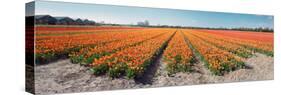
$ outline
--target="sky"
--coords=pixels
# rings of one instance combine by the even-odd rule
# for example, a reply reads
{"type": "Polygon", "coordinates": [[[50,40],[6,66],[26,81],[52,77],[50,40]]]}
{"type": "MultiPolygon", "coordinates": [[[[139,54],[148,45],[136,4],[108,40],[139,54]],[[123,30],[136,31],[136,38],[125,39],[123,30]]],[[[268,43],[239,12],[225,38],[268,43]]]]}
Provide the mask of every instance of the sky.
{"type": "Polygon", "coordinates": [[[246,27],[251,28],[262,27],[273,28],[273,16],[267,15],[242,14],[231,13],[211,12],[200,11],[182,10],[171,9],[149,8],[137,7],[117,6],[107,5],[91,4],[69,3],[62,2],[42,1],[35,1],[35,15],[42,15],[61,16],[65,16],[70,17],[75,19],[77,18],[95,20],[93,21],[99,22],[104,21],[105,23],[124,24],[135,24],[140,21],[148,20],[151,25],[163,25],[184,26],[203,27],[207,27],[220,28],[218,27],[231,28],[246,27]]]}

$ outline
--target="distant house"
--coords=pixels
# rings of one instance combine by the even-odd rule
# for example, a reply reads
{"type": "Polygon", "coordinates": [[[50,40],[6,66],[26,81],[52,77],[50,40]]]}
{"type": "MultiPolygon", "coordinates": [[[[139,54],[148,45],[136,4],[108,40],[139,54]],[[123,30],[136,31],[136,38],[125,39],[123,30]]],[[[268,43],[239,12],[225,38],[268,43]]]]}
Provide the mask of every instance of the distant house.
{"type": "Polygon", "coordinates": [[[143,21],[145,22],[139,21],[141,22],[137,22],[137,25],[140,26],[149,26],[149,21],[147,20],[143,21]]]}
{"type": "Polygon", "coordinates": [[[57,19],[49,15],[36,15],[35,18],[35,23],[37,24],[50,25],[55,25],[57,21],[57,19]]]}

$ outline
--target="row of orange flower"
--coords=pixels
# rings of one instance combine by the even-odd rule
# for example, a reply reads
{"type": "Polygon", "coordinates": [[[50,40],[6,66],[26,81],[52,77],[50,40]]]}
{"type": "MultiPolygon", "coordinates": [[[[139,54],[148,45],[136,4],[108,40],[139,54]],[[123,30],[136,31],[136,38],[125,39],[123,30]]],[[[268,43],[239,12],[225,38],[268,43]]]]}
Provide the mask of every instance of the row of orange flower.
{"type": "Polygon", "coordinates": [[[149,39],[160,36],[161,35],[166,32],[164,31],[159,31],[159,29],[145,29],[147,30],[142,30],[142,32],[135,33],[130,35],[127,36],[129,37],[124,37],[121,39],[117,41],[110,42],[108,43],[95,45],[94,47],[87,47],[82,49],[77,52],[72,52],[71,57],[75,63],[90,63],[95,59],[99,58],[102,56],[107,55],[114,52],[118,50],[120,50],[129,46],[131,46],[149,39]],[[80,56],[83,56],[82,59],[79,59],[80,56]],[[78,56],[78,60],[77,58],[78,56]]]}
{"type": "Polygon", "coordinates": [[[42,36],[57,35],[66,35],[81,34],[85,34],[96,33],[111,32],[118,32],[129,31],[133,31],[131,32],[141,30],[143,29],[139,29],[135,28],[137,29],[102,29],[98,30],[96,29],[80,30],[66,30],[68,31],[62,30],[56,30],[50,31],[46,30],[48,31],[44,30],[37,30],[36,33],[37,36],[42,36]]]}
{"type": "Polygon", "coordinates": [[[247,49],[244,47],[243,46],[232,43],[227,42],[227,39],[220,40],[216,39],[213,38],[218,38],[213,36],[215,35],[209,35],[208,33],[200,32],[196,32],[196,30],[189,30],[191,31],[195,31],[193,32],[189,32],[192,34],[207,42],[208,43],[210,43],[216,46],[217,47],[221,48],[237,55],[244,58],[248,58],[252,56],[252,51],[248,49],[247,49]]]}
{"type": "MultiPolygon", "coordinates": [[[[250,40],[238,38],[226,36],[223,36],[223,34],[219,35],[214,34],[206,32],[207,31],[196,31],[198,32],[202,32],[199,34],[203,35],[201,34],[209,35],[209,37],[213,38],[218,40],[225,41],[225,43],[231,43],[239,45],[245,47],[254,51],[266,54],[270,56],[273,56],[274,52],[273,47],[273,43],[261,41],[255,40],[250,40]]],[[[227,34],[226,32],[225,34],[227,34]]]]}
{"type": "Polygon", "coordinates": [[[229,52],[216,47],[193,35],[192,34],[191,32],[195,32],[193,31],[186,30],[183,32],[193,46],[202,57],[201,58],[203,59],[200,59],[206,63],[205,65],[215,74],[220,75],[225,73],[223,72],[227,72],[233,70],[237,68],[240,68],[244,66],[244,62],[242,61],[240,57],[238,57],[233,54],[229,52]]]}
{"type": "Polygon", "coordinates": [[[124,31],[120,32],[109,32],[97,33],[87,34],[71,35],[67,35],[49,36],[36,36],[36,43],[35,41],[36,47],[36,53],[40,54],[41,53],[51,53],[49,52],[55,53],[62,52],[66,49],[73,48],[78,46],[82,46],[94,44],[98,44],[108,42],[126,38],[127,37],[132,37],[129,35],[135,36],[139,34],[138,32],[124,31]]]}
{"type": "Polygon", "coordinates": [[[163,49],[163,46],[171,36],[175,30],[171,29],[163,35],[149,40],[139,44],[139,45],[134,46],[126,48],[122,50],[116,52],[116,53],[102,57],[93,61],[92,66],[94,68],[90,69],[96,74],[108,72],[110,76],[116,77],[121,75],[126,74],[126,76],[130,78],[134,77],[143,73],[147,66],[153,63],[154,63],[154,58],[159,54],[161,49],[163,49]]]}
{"type": "Polygon", "coordinates": [[[259,32],[245,31],[241,31],[225,30],[203,30],[206,32],[213,34],[226,36],[231,37],[242,39],[248,40],[259,41],[263,43],[266,43],[273,44],[273,42],[274,38],[273,40],[274,35],[273,34],[275,33],[263,32],[259,32]]]}
{"type": "Polygon", "coordinates": [[[191,49],[190,48],[186,42],[184,37],[180,31],[177,31],[173,38],[170,41],[166,49],[165,48],[164,55],[165,63],[167,63],[166,68],[167,69],[169,73],[173,73],[186,71],[190,71],[191,69],[191,65],[194,61],[194,56],[191,49]]]}

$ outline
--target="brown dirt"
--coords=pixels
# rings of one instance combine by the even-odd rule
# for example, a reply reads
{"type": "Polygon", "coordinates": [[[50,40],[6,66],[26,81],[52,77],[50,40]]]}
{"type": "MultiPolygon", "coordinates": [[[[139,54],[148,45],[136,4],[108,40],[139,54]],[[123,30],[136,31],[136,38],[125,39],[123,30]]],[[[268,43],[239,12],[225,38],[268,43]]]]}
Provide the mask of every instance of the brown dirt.
{"type": "Polygon", "coordinates": [[[246,63],[249,68],[236,70],[227,74],[223,76],[217,76],[212,74],[204,67],[202,63],[198,63],[193,67],[196,72],[186,73],[177,73],[169,77],[164,69],[165,66],[161,60],[158,62],[161,63],[157,69],[156,73],[153,78],[151,84],[147,84],[137,83],[132,79],[120,78],[112,79],[106,75],[100,76],[94,76],[89,72],[87,67],[81,66],[77,64],[73,64],[68,60],[62,60],[52,63],[45,65],[36,66],[35,71],[35,88],[37,94],[42,94],[65,93],[76,92],[93,91],[110,90],[132,88],[138,88],[157,87],[168,86],[191,85],[199,84],[216,83],[234,82],[247,81],[266,80],[270,80],[274,79],[274,66],[273,57],[269,57],[262,54],[254,54],[257,56],[252,57],[245,60],[246,63]]]}

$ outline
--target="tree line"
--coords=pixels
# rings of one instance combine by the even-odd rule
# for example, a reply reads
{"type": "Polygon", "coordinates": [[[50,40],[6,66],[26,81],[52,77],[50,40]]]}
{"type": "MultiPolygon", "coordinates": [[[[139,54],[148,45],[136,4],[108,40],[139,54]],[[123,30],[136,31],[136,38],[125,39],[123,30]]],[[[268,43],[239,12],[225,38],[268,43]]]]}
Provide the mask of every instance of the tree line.
{"type": "Polygon", "coordinates": [[[98,24],[94,21],[89,20],[87,19],[83,20],[79,18],[77,19],[73,19],[69,17],[55,17],[48,15],[37,15],[33,18],[35,19],[35,24],[40,25],[96,25],[98,24]]]}

